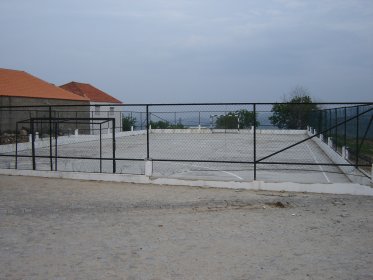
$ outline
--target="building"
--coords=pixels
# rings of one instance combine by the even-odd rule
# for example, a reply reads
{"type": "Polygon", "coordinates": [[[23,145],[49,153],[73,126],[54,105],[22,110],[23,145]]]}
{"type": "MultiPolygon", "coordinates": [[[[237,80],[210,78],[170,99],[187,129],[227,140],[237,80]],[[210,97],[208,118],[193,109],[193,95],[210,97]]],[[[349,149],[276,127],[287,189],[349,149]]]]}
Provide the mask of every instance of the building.
{"type": "MultiPolygon", "coordinates": [[[[122,131],[122,112],[121,114],[122,106],[114,106],[122,103],[121,101],[115,98],[99,89],[89,84],[85,83],[81,83],[72,81],[72,82],[62,85],[59,87],[77,95],[88,99],[91,105],[90,110],[90,114],[91,118],[115,118],[115,123],[116,131],[122,131]]],[[[98,125],[91,125],[91,129],[93,134],[97,133],[99,128],[98,125]]],[[[105,128],[111,130],[112,126],[111,123],[107,123],[105,128]]]]}
{"type": "MultiPolygon", "coordinates": [[[[42,105],[63,105],[63,107],[53,107],[52,117],[77,118],[90,118],[89,106],[79,107],[75,107],[70,105],[90,105],[90,100],[86,97],[75,94],[40,79],[24,71],[13,70],[0,68],[0,107],[15,106],[37,106],[32,108],[28,107],[18,108],[0,108],[0,133],[14,133],[16,127],[16,123],[22,120],[27,120],[31,118],[49,117],[49,107],[36,107],[42,105]]],[[[60,128],[62,133],[66,130],[72,130],[77,128],[84,133],[89,133],[89,125],[76,123],[74,125],[68,124],[62,124],[60,128]]],[[[39,125],[35,129],[47,131],[49,126],[39,125]]],[[[44,131],[39,131],[40,136],[44,131]]],[[[26,124],[22,124],[28,128],[26,124]]]]}

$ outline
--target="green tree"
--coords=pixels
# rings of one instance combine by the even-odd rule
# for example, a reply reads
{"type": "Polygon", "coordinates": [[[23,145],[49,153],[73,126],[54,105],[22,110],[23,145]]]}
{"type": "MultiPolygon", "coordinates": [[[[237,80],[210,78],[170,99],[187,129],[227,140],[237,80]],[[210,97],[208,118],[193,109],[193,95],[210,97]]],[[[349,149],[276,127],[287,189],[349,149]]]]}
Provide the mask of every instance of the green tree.
{"type": "Polygon", "coordinates": [[[238,127],[238,120],[237,116],[234,115],[234,113],[230,112],[226,115],[224,115],[217,117],[215,124],[216,128],[221,129],[237,129],[238,127]]]}
{"type": "Polygon", "coordinates": [[[254,112],[249,111],[245,109],[243,109],[236,112],[236,113],[239,117],[240,128],[251,128],[254,124],[255,123],[255,127],[258,127],[260,124],[255,115],[254,112]]]}
{"type": "Polygon", "coordinates": [[[168,128],[175,129],[184,129],[185,128],[183,124],[180,122],[176,123],[178,124],[169,125],[171,126],[168,128]]]}
{"type": "Polygon", "coordinates": [[[318,106],[313,103],[312,99],[309,94],[308,90],[302,87],[298,86],[291,93],[291,99],[284,98],[284,103],[278,104],[274,104],[271,111],[273,115],[269,117],[269,119],[273,125],[281,129],[305,129],[309,122],[310,114],[313,110],[317,110],[318,106]]]}
{"type": "Polygon", "coordinates": [[[184,129],[185,127],[182,123],[182,118],[179,118],[177,123],[173,125],[171,125],[171,128],[176,129],[184,129]]]}
{"type": "MultiPolygon", "coordinates": [[[[239,127],[243,129],[246,128],[251,128],[251,126],[253,126],[255,121],[255,117],[254,112],[251,112],[245,109],[243,109],[238,111],[232,112],[227,113],[229,114],[223,115],[218,117],[215,122],[216,128],[225,129],[237,129],[238,127],[238,121],[239,123],[239,127]]],[[[256,121],[255,125],[256,127],[260,125],[259,121],[256,121]]]]}
{"type": "Polygon", "coordinates": [[[156,122],[150,121],[150,125],[152,129],[166,129],[170,127],[170,123],[167,121],[158,121],[156,122]]]}
{"type": "Polygon", "coordinates": [[[183,129],[184,127],[184,126],[180,121],[176,124],[171,124],[170,122],[166,121],[158,121],[156,122],[150,121],[151,128],[154,129],[183,129]]]}
{"type": "Polygon", "coordinates": [[[136,118],[129,115],[130,116],[123,116],[122,119],[122,125],[123,131],[130,131],[132,126],[135,126],[136,122],[136,118]]]}

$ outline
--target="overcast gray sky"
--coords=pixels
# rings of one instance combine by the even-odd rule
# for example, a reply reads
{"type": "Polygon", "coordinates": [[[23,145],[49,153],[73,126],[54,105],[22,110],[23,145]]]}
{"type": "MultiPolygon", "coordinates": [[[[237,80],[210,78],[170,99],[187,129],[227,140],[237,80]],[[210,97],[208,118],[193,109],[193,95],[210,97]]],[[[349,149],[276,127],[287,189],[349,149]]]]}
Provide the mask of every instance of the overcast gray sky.
{"type": "Polygon", "coordinates": [[[89,83],[129,103],[196,102],[264,102],[281,101],[282,97],[298,84],[307,88],[317,101],[373,101],[373,0],[167,0],[63,0],[0,0],[0,67],[24,70],[45,80],[58,85],[74,80],[89,83]]]}

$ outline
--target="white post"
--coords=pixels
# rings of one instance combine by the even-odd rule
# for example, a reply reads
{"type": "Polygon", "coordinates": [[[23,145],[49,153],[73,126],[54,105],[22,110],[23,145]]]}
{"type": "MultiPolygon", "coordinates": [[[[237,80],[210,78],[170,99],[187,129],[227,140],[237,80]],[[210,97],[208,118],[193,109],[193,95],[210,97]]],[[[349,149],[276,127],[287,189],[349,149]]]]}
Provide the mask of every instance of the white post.
{"type": "Polygon", "coordinates": [[[29,141],[31,144],[32,140],[32,134],[29,134],[29,141]]]}
{"type": "Polygon", "coordinates": [[[198,128],[199,132],[201,129],[201,125],[199,123],[198,128]]]}
{"type": "Polygon", "coordinates": [[[153,164],[152,159],[145,159],[145,175],[149,177],[152,176],[153,168],[153,164]]]}
{"type": "Polygon", "coordinates": [[[349,158],[349,150],[345,148],[345,159],[348,160],[349,158]]]}
{"type": "Polygon", "coordinates": [[[345,159],[346,159],[346,147],[344,146],[342,146],[342,158],[345,159]]]}
{"type": "Polygon", "coordinates": [[[315,129],[313,129],[313,135],[317,134],[317,130],[315,129]]]}
{"type": "Polygon", "coordinates": [[[74,131],[74,135],[77,136],[79,135],[79,129],[75,129],[74,131]]]}
{"type": "Polygon", "coordinates": [[[328,137],[328,146],[331,147],[332,147],[332,141],[331,137],[328,137]]]}
{"type": "Polygon", "coordinates": [[[39,139],[39,132],[35,132],[35,141],[38,141],[39,139]]]}
{"type": "Polygon", "coordinates": [[[133,126],[131,126],[131,132],[133,132],[133,126]]]}

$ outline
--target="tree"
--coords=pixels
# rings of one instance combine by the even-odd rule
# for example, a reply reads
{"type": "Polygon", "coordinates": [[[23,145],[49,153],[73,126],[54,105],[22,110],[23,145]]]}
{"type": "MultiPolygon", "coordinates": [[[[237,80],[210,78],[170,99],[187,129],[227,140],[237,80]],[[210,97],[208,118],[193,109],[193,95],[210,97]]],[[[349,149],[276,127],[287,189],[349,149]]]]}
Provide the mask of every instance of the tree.
{"type": "Polygon", "coordinates": [[[122,125],[123,131],[130,131],[132,126],[135,126],[136,122],[136,118],[129,115],[130,116],[123,116],[122,119],[122,125]]]}
{"type": "Polygon", "coordinates": [[[185,128],[183,124],[180,122],[176,123],[178,124],[169,125],[171,126],[168,128],[175,129],[184,129],[185,128]]]}
{"type": "Polygon", "coordinates": [[[260,123],[257,119],[257,116],[255,116],[254,112],[251,112],[244,109],[241,110],[235,113],[238,114],[239,118],[240,128],[250,128],[253,126],[255,121],[255,127],[257,127],[261,124],[260,123]]]}
{"type": "MultiPolygon", "coordinates": [[[[243,129],[244,128],[251,128],[251,126],[253,126],[255,121],[255,117],[254,112],[247,111],[246,109],[243,109],[238,111],[232,112],[227,113],[229,114],[223,115],[218,117],[215,122],[216,128],[227,129],[237,129],[238,127],[238,121],[239,123],[239,127],[243,129]]],[[[257,120],[255,124],[256,127],[260,125],[260,124],[257,120]]]]}
{"type": "Polygon", "coordinates": [[[184,128],[184,124],[183,126],[180,121],[176,124],[171,124],[170,122],[166,121],[158,121],[156,122],[150,121],[150,125],[152,129],[182,129],[184,128]]]}
{"type": "Polygon", "coordinates": [[[150,125],[152,129],[167,129],[170,125],[171,124],[167,121],[158,121],[156,122],[150,121],[150,125]]]}
{"type": "Polygon", "coordinates": [[[237,129],[238,127],[238,120],[237,116],[234,115],[234,113],[230,112],[226,115],[222,115],[218,117],[217,118],[215,124],[216,128],[221,129],[237,129]]]}
{"type": "Polygon", "coordinates": [[[273,104],[271,112],[274,114],[268,118],[273,125],[281,129],[305,129],[309,123],[309,119],[311,111],[319,109],[317,105],[313,103],[312,99],[309,94],[308,90],[297,85],[291,93],[290,101],[288,98],[284,98],[284,103],[273,104]]]}

